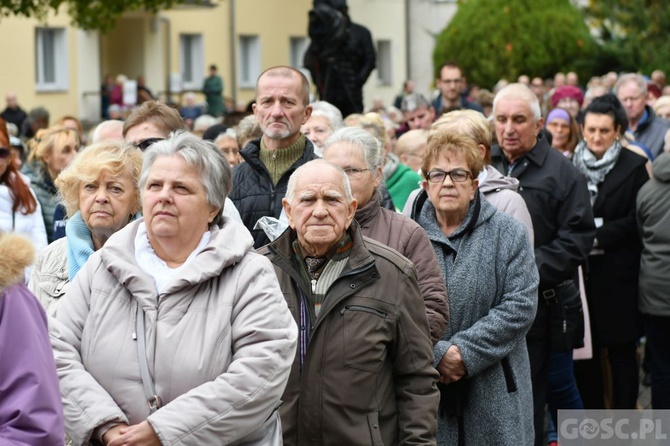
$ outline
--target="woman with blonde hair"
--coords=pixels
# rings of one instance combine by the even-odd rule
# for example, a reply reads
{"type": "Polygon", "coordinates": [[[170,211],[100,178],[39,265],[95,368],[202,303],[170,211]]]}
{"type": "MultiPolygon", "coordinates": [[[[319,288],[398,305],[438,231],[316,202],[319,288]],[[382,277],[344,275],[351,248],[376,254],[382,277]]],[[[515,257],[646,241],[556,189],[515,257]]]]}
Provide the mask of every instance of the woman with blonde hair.
{"type": "Polygon", "coordinates": [[[41,207],[44,224],[49,242],[53,241],[53,219],[56,203],[57,189],[54,182],[60,173],[75,157],[79,149],[80,143],[77,131],[63,126],[54,126],[47,129],[39,130],[34,138],[29,142],[30,150],[28,161],[22,166],[22,171],[30,180],[41,207]]]}
{"type": "Polygon", "coordinates": [[[69,217],[65,229],[66,237],[56,240],[44,250],[33,270],[29,286],[50,315],[54,314],[60,298],[66,293],[70,282],[92,253],[100,249],[111,235],[139,216],[139,193],[138,184],[142,163],[142,153],[133,146],[117,142],[102,142],[90,146],[83,150],[73,163],[61,173],[55,182],[69,217]]]}

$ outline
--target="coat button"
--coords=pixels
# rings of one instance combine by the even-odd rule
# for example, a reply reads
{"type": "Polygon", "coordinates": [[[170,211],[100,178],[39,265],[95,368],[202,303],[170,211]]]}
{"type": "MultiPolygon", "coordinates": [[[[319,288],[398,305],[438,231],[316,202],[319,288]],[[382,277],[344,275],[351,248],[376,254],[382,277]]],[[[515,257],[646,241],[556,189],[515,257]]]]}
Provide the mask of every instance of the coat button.
{"type": "Polygon", "coordinates": [[[357,288],[356,287],[356,284],[352,283],[351,285],[350,283],[350,288],[353,289],[357,288]]]}
{"type": "Polygon", "coordinates": [[[376,424],[374,424],[373,427],[373,429],[378,429],[378,425],[376,424]]]}

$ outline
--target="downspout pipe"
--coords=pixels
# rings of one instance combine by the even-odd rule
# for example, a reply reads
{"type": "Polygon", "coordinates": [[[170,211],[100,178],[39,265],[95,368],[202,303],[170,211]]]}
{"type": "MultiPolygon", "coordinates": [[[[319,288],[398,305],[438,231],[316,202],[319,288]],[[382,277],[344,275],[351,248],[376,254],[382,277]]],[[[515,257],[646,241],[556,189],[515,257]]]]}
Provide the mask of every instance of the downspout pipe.
{"type": "Polygon", "coordinates": [[[171,76],[171,22],[169,18],[164,16],[159,16],[159,20],[165,24],[166,32],[166,40],[165,44],[166,58],[166,103],[170,103],[172,98],[171,97],[171,84],[170,80],[171,76]]]}
{"type": "Polygon", "coordinates": [[[230,34],[229,38],[230,42],[230,65],[231,82],[233,105],[236,112],[237,106],[237,80],[236,47],[236,31],[235,24],[236,20],[235,11],[235,0],[229,0],[229,19],[230,27],[229,25],[230,34]]]}

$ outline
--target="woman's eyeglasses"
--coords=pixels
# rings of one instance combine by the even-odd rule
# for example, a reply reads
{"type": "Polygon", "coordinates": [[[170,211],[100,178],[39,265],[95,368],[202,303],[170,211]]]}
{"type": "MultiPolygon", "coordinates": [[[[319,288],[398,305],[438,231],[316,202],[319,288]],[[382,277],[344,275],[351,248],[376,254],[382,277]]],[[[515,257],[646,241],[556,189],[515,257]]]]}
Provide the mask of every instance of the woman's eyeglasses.
{"type": "Polygon", "coordinates": [[[148,148],[153,144],[160,141],[162,141],[166,138],[147,138],[135,144],[134,145],[142,151],[144,151],[148,148]]]}
{"type": "Polygon", "coordinates": [[[0,147],[0,159],[4,159],[9,157],[11,153],[11,149],[2,147],[0,147]]]}
{"type": "Polygon", "coordinates": [[[440,169],[436,169],[430,171],[426,173],[426,177],[429,182],[436,183],[441,183],[445,181],[447,174],[454,183],[458,183],[467,181],[468,177],[471,177],[471,173],[469,171],[462,169],[456,169],[449,171],[444,171],[440,169]]]}

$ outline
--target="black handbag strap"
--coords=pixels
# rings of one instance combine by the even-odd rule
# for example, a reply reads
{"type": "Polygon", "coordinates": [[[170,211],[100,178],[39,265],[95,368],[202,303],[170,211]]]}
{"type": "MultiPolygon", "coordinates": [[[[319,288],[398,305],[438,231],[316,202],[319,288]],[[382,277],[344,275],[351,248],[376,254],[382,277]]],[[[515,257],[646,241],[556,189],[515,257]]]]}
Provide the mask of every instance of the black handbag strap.
{"type": "Polygon", "coordinates": [[[140,304],[137,304],[136,323],[138,347],[138,353],[141,376],[145,395],[151,414],[157,411],[162,405],[161,399],[156,393],[154,383],[149,371],[146,352],[145,317],[145,313],[140,304]]]}

